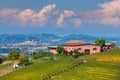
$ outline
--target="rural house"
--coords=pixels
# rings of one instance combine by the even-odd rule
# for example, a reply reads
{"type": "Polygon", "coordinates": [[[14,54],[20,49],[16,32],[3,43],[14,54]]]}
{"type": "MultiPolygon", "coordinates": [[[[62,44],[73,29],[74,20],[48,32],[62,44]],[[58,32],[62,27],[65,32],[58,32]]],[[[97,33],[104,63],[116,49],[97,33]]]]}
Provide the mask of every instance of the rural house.
{"type": "MultiPolygon", "coordinates": [[[[83,41],[77,40],[71,40],[66,42],[62,45],[63,49],[63,53],[67,53],[74,54],[74,50],[77,49],[78,51],[79,52],[85,54],[92,54],[101,52],[101,46],[100,46],[93,44],[87,43],[83,41]]],[[[49,47],[51,53],[52,52],[53,54],[57,54],[56,47],[49,47]]]]}
{"type": "Polygon", "coordinates": [[[13,64],[13,68],[17,68],[21,66],[20,62],[19,61],[15,61],[13,64]]]}

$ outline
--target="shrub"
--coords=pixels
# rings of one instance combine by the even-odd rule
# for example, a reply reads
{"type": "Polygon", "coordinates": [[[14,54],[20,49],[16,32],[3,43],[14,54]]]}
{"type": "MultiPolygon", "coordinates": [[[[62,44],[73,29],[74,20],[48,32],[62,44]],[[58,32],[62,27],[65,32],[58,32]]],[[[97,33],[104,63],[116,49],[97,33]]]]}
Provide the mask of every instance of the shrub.
{"type": "Polygon", "coordinates": [[[27,56],[26,55],[25,51],[22,51],[19,57],[19,59],[21,63],[21,64],[26,65],[30,64],[29,63],[29,60],[27,56]]]}
{"type": "Polygon", "coordinates": [[[77,58],[80,56],[84,54],[81,53],[77,51],[79,50],[75,49],[74,52],[74,56],[72,57],[77,58]]]}
{"type": "Polygon", "coordinates": [[[94,41],[96,45],[102,46],[101,47],[102,49],[105,45],[105,41],[106,43],[105,39],[101,38],[102,39],[97,39],[94,41]]]}
{"type": "Polygon", "coordinates": [[[0,56],[0,64],[6,60],[7,60],[7,56],[1,55],[0,56]]]}
{"type": "Polygon", "coordinates": [[[13,61],[18,59],[19,58],[19,54],[17,50],[13,50],[9,52],[8,57],[9,60],[13,60],[13,61]]]}
{"type": "Polygon", "coordinates": [[[61,46],[57,46],[57,49],[56,49],[59,54],[63,52],[63,47],[61,46]]]}
{"type": "Polygon", "coordinates": [[[35,52],[31,53],[32,60],[33,58],[35,60],[40,58],[40,56],[35,52]]]}
{"type": "Polygon", "coordinates": [[[51,57],[53,54],[50,52],[44,52],[42,56],[45,57],[51,57]]]}

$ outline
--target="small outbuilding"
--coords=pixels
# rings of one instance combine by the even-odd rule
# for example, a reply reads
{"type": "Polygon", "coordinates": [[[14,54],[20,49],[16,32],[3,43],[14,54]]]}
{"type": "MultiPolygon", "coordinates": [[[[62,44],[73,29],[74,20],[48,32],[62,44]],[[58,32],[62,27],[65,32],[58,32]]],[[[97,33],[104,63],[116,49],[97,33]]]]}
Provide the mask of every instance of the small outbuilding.
{"type": "Polygon", "coordinates": [[[15,61],[13,64],[13,68],[17,68],[21,66],[21,63],[19,61],[15,61]]]}

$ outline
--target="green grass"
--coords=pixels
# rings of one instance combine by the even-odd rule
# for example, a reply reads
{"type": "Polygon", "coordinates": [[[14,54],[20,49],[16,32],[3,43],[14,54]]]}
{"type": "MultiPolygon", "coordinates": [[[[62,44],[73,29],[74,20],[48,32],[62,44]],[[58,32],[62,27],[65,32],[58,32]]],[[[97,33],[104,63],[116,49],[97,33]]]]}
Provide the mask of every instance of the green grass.
{"type": "Polygon", "coordinates": [[[11,69],[13,62],[11,61],[7,61],[1,64],[0,65],[0,76],[6,73],[8,73],[8,71],[11,71],[12,67],[11,69]]]}
{"type": "Polygon", "coordinates": [[[53,74],[62,70],[68,68],[78,62],[82,60],[87,60],[87,63],[81,65],[75,68],[54,76],[52,76],[51,80],[119,80],[120,78],[120,49],[114,49],[100,53],[91,55],[86,55],[78,57],[80,58],[75,59],[69,56],[57,56],[56,60],[51,61],[51,60],[45,58],[43,59],[47,61],[42,61],[26,67],[17,71],[14,72],[6,75],[2,77],[0,77],[0,80],[39,80],[51,74],[53,74]]]}
{"type": "Polygon", "coordinates": [[[89,61],[87,63],[80,66],[74,69],[59,75],[53,77],[52,80],[119,80],[120,78],[120,49],[115,49],[107,51],[101,53],[90,55],[85,55],[78,58],[78,60],[85,60],[89,61]]]}
{"type": "Polygon", "coordinates": [[[14,62],[10,61],[6,61],[5,63],[1,64],[0,65],[0,70],[7,67],[8,66],[9,66],[14,62]]]}
{"type": "Polygon", "coordinates": [[[90,62],[82,65],[74,69],[59,75],[53,77],[51,80],[119,80],[120,78],[120,67],[119,69],[120,65],[119,67],[120,64],[116,63],[117,64],[110,63],[98,62],[94,61],[96,62],[90,62]]]}
{"type": "Polygon", "coordinates": [[[114,49],[107,51],[102,52],[97,54],[87,55],[81,57],[78,59],[90,59],[104,62],[116,62],[114,63],[118,62],[119,64],[120,60],[120,49],[118,48],[116,49],[114,49]]]}
{"type": "Polygon", "coordinates": [[[39,80],[44,77],[45,77],[50,74],[58,71],[63,69],[64,68],[65,68],[74,64],[75,62],[76,64],[76,60],[74,58],[68,57],[63,57],[65,58],[61,58],[54,61],[49,61],[40,63],[36,63],[30,66],[24,68],[12,73],[5,75],[7,76],[0,77],[0,80],[39,80]]]}

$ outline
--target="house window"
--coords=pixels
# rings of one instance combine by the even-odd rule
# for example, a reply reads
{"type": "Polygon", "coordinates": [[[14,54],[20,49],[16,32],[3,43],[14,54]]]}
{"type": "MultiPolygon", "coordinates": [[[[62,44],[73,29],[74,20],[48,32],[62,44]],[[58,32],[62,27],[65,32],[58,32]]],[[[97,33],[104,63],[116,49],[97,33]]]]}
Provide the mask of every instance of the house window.
{"type": "Polygon", "coordinates": [[[82,50],[82,48],[78,48],[78,50],[82,50]]]}
{"type": "Polygon", "coordinates": [[[97,50],[97,48],[93,48],[93,50],[97,50]]]}

